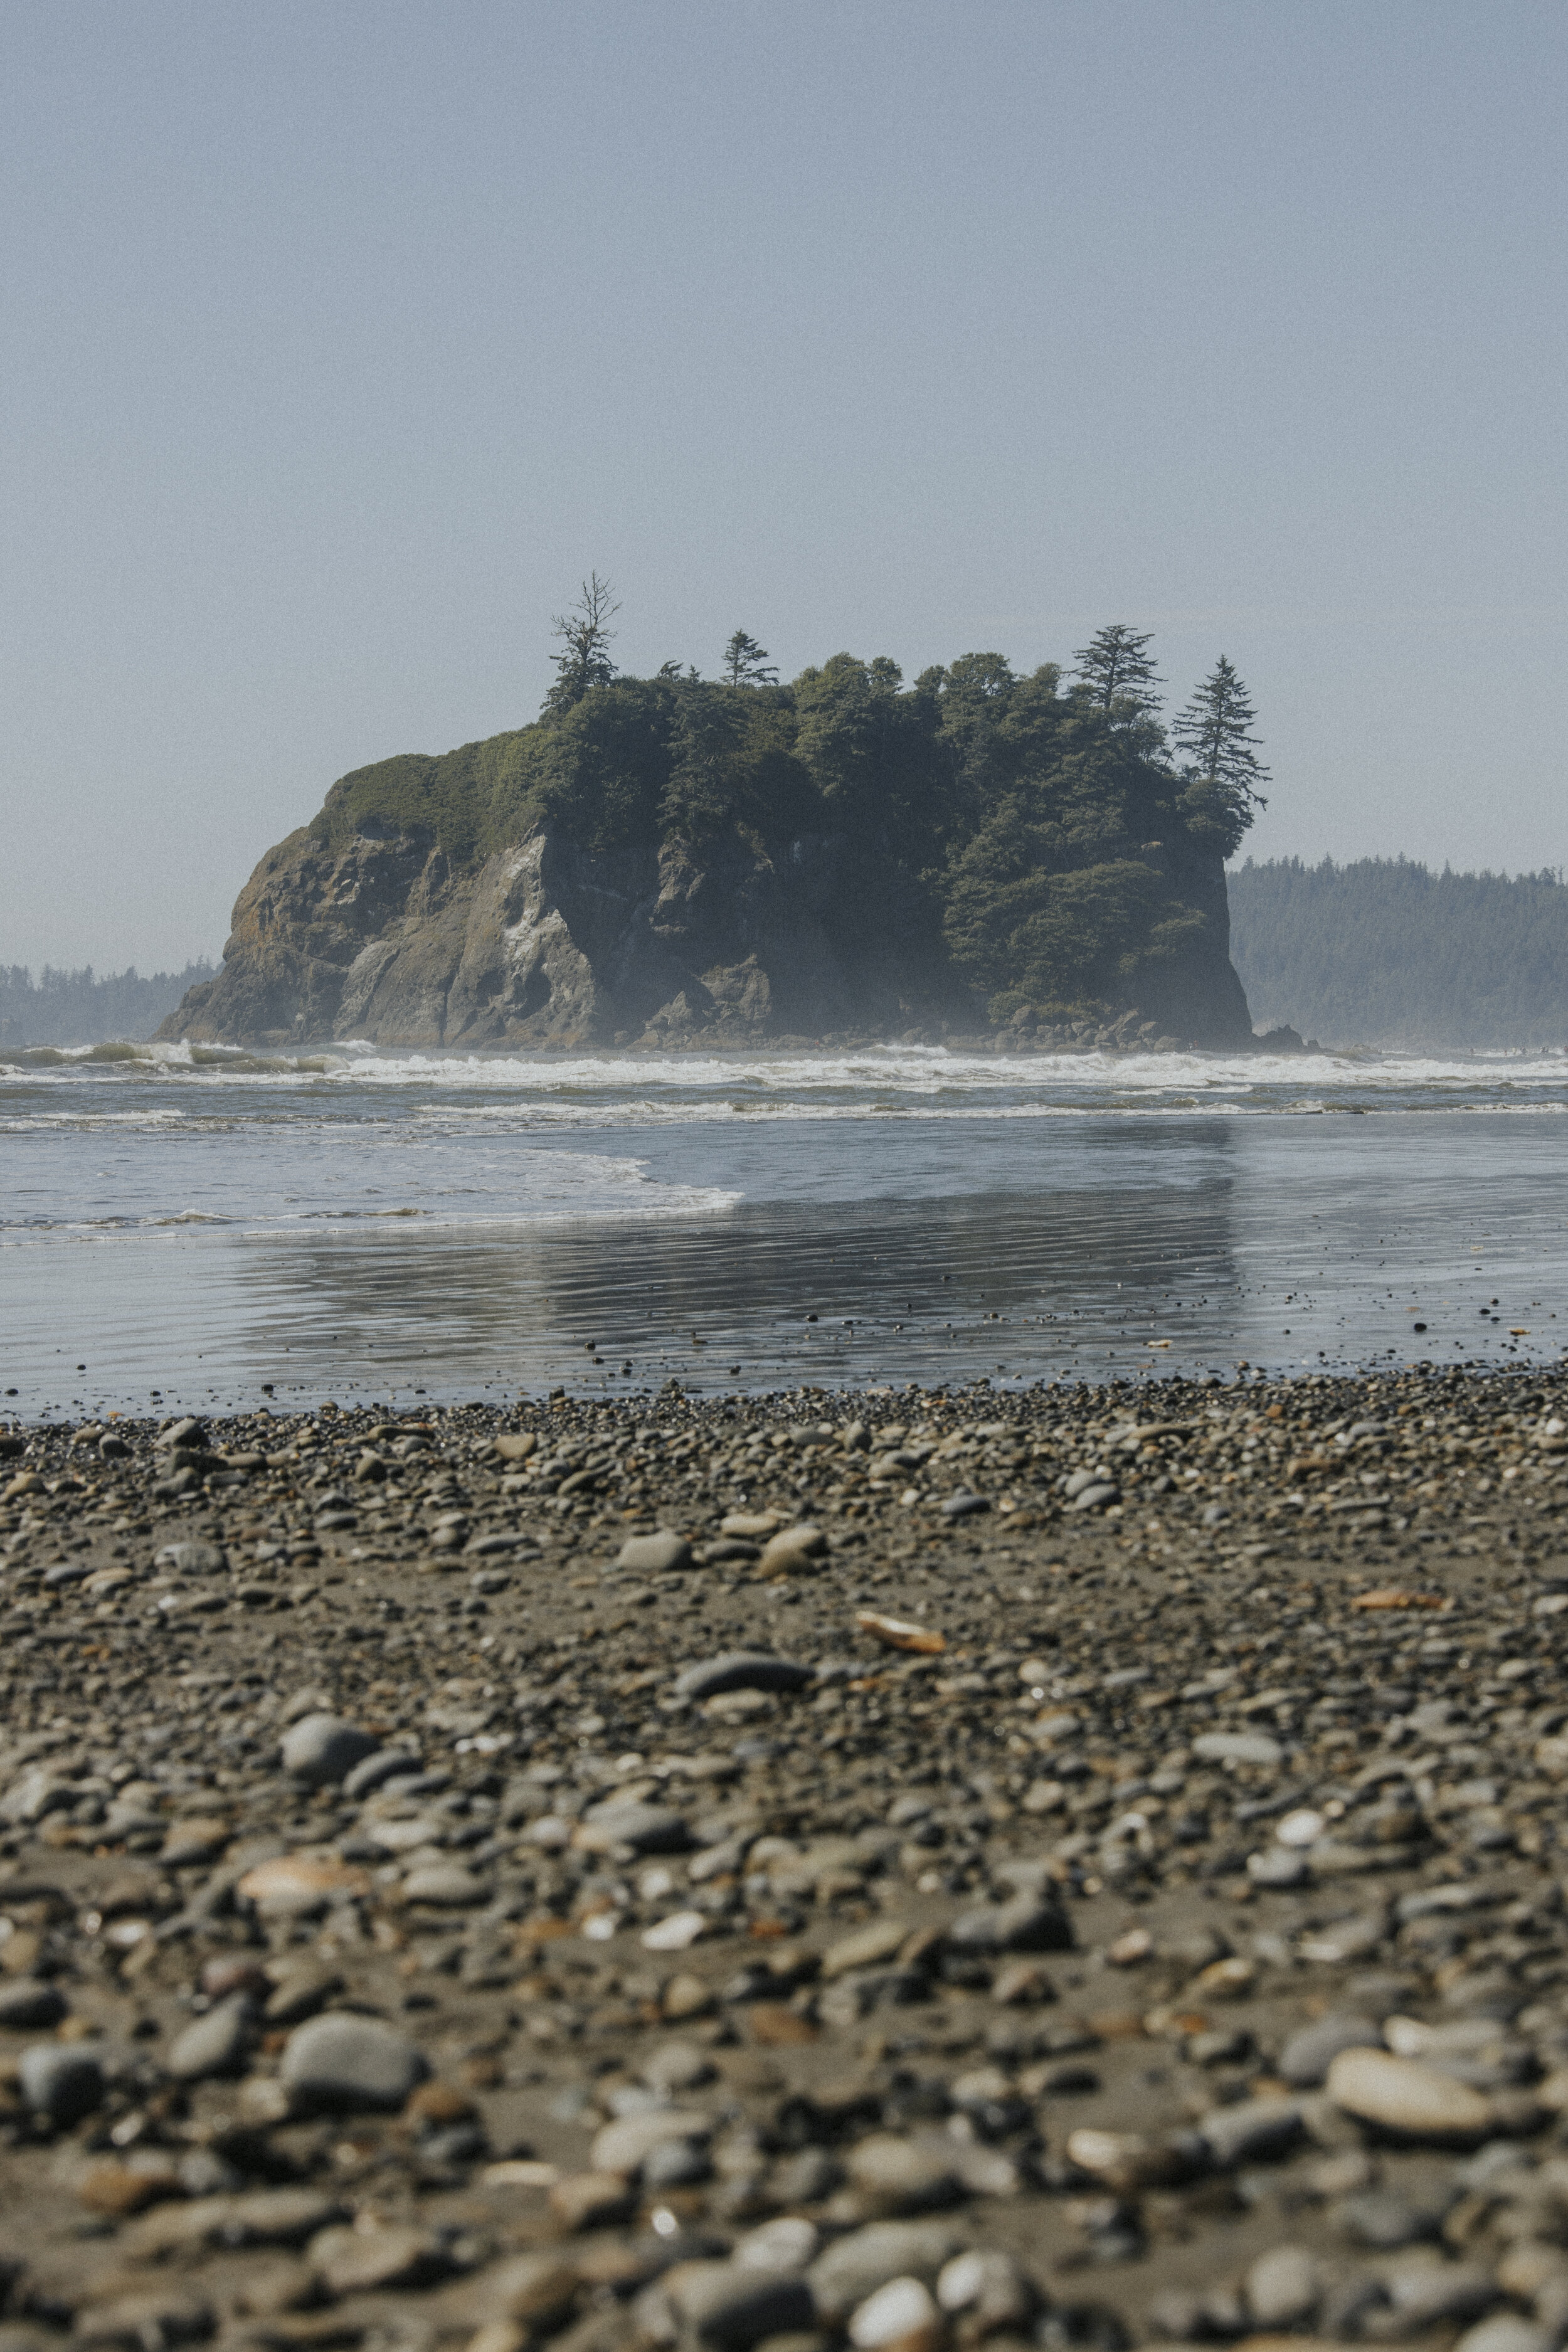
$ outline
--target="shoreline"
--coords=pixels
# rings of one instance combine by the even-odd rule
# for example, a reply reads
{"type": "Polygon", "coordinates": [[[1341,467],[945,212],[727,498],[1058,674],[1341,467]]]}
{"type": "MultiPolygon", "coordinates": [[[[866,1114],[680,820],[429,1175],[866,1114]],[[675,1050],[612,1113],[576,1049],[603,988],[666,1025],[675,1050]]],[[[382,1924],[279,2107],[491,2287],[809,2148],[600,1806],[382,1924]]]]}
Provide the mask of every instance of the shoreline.
{"type": "Polygon", "coordinates": [[[1124,2346],[1283,2331],[1342,2341],[1426,2296],[1415,2340],[1439,2346],[1489,2309],[1547,2330],[1568,2257],[1518,2255],[1533,2183],[1568,2108],[1561,1828],[1568,1593],[1568,1378],[1530,1368],[1044,1390],[540,1400],[507,1407],[236,1415],[160,1434],[144,1420],[25,1432],[0,1461],[0,2189],[8,2210],[9,2352],[146,2331],[265,2351],[397,2340],[486,2351],[639,2352],[702,2340],[713,2307],[737,2352],[784,2334],[826,2349],[898,2278],[924,2346],[1124,2346]],[[984,2321],[947,2263],[981,2252],[1003,2316],[984,2321]],[[1468,2156],[1489,2138],[1515,2152],[1478,2202],[1468,2156]]]}

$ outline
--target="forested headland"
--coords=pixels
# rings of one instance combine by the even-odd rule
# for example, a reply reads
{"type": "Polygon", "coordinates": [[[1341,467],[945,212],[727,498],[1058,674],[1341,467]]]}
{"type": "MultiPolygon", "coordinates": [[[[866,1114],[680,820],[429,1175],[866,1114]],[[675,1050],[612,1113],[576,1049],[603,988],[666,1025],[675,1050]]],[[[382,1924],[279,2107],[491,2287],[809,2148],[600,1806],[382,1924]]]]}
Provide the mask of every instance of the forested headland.
{"type": "Polygon", "coordinates": [[[1551,869],[1522,875],[1440,872],[1403,857],[1307,866],[1298,859],[1247,862],[1228,875],[1232,954],[1259,1026],[1284,1021],[1327,1044],[1458,1049],[1568,1045],[1568,889],[1551,869]]]}
{"type": "Polygon", "coordinates": [[[315,819],[264,858],[239,902],[223,976],[184,1010],[168,1034],[531,1044],[841,1034],[919,1026],[938,1034],[1003,1024],[1140,1016],[1178,1040],[1236,1044],[1252,1034],[1227,955],[1223,863],[1245,836],[1263,781],[1244,686],[1223,658],[1166,728],[1147,635],[1110,624],[1073,660],[1017,673],[999,652],[966,653],[907,682],[893,660],[838,654],[782,684],[757,641],[737,630],[714,679],[671,661],[652,677],[620,675],[608,656],[610,592],[595,578],[558,629],[557,679],[537,720],[444,754],[386,759],[335,782],[315,819]]]}
{"type": "Polygon", "coordinates": [[[141,975],[132,965],[121,973],[97,974],[90,965],[75,971],[44,966],[36,982],[28,966],[0,966],[0,1046],[88,1045],[111,1039],[147,1040],[191,987],[212,979],[215,968],[208,958],[188,963],[182,971],[141,975]]]}

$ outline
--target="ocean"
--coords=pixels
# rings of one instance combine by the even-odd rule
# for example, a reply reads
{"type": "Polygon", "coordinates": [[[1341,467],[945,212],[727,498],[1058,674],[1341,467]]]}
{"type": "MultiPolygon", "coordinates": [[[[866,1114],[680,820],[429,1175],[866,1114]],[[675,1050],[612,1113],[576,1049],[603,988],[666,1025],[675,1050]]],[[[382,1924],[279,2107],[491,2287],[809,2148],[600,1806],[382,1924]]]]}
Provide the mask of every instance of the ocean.
{"type": "Polygon", "coordinates": [[[1557,1363],[1568,1343],[1568,1061],[1561,1055],[970,1055],[901,1045],[824,1054],[464,1055],[343,1046],[299,1057],[157,1045],[33,1051],[0,1064],[0,1416],[239,1407],[499,1400],[559,1386],[633,1396],[672,1381],[706,1395],[819,1387],[1053,1382],[1468,1362],[1557,1363]]]}

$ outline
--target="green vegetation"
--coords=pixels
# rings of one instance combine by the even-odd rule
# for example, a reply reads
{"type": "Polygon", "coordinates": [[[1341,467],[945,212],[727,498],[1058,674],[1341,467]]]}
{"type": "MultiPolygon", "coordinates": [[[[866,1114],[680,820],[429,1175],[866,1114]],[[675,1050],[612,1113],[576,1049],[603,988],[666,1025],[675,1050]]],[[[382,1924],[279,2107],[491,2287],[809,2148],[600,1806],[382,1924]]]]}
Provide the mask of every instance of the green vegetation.
{"type": "Polygon", "coordinates": [[[0,967],[0,1046],[89,1045],[110,1039],[145,1040],[179,1003],[188,989],[213,977],[215,966],[205,959],[187,964],[183,972],[140,975],[133,966],[118,974],[97,975],[90,966],[71,971],[45,965],[36,983],[26,966],[0,967]]]}
{"type": "Polygon", "coordinates": [[[1285,1022],[1328,1043],[1458,1048],[1568,1045],[1568,891],[1552,871],[1519,876],[1440,873],[1400,857],[1307,866],[1297,859],[1245,865],[1229,876],[1233,955],[1258,1026],[1285,1022]]]}
{"type": "MultiPolygon", "coordinates": [[[[869,916],[879,907],[967,983],[986,992],[996,1019],[1028,1003],[1047,1011],[1137,1003],[1142,978],[1222,938],[1221,861],[1239,845],[1257,795],[1235,762],[1236,731],[1184,769],[1173,764],[1159,718],[1148,638],[1119,624],[1099,633],[1068,677],[1054,663],[1018,676],[999,653],[967,654],[906,684],[896,663],[840,654],[780,686],[760,643],[738,629],[724,650],[720,683],[670,662],[650,679],[614,676],[607,651],[613,591],[594,574],[572,616],[557,621],[556,680],[534,724],[436,758],[404,756],[353,773],[333,786],[310,831],[329,848],[363,831],[426,829],[458,868],[469,867],[545,822],[595,854],[641,853],[678,845],[708,863],[730,851],[782,861],[805,838],[833,837],[847,850],[869,916]]],[[[1234,672],[1221,667],[1239,702],[1226,707],[1244,735],[1252,717],[1234,672]]]]}

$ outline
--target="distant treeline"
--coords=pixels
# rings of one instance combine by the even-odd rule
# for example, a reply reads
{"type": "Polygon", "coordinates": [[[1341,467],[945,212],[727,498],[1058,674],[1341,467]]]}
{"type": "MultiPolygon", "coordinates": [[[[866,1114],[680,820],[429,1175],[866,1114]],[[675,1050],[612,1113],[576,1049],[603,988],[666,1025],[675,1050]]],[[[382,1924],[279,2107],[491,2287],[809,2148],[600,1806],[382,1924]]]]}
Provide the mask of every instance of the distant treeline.
{"type": "Polygon", "coordinates": [[[120,973],[98,975],[90,966],[71,971],[45,966],[35,983],[29,967],[0,965],[0,1046],[89,1045],[111,1040],[147,1040],[192,985],[213,977],[216,966],[206,958],[187,964],[183,971],[141,976],[133,966],[120,973]]]}
{"type": "Polygon", "coordinates": [[[1296,859],[1246,863],[1228,876],[1233,960],[1244,982],[1256,1028],[1287,1023],[1326,1044],[1463,1048],[1568,1045],[1568,889],[1552,870],[1518,876],[1432,870],[1399,857],[1308,866],[1296,859]]]}

